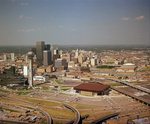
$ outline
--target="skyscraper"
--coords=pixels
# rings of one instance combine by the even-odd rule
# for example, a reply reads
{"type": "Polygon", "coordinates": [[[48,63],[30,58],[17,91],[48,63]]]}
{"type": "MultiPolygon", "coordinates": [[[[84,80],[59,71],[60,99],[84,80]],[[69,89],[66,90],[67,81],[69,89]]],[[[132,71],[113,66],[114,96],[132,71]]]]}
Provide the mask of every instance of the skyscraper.
{"type": "Polygon", "coordinates": [[[50,46],[51,48],[50,44],[46,44],[45,46],[45,50],[50,50],[50,46]]]}
{"type": "Polygon", "coordinates": [[[37,61],[40,67],[41,64],[42,66],[43,61],[42,63],[43,59],[43,52],[45,49],[45,42],[43,41],[40,41],[36,42],[36,51],[37,61]]]}
{"type": "Polygon", "coordinates": [[[11,53],[11,61],[15,61],[15,58],[14,53],[11,53]]]}
{"type": "Polygon", "coordinates": [[[36,55],[36,47],[31,47],[31,51],[36,55]]]}
{"type": "Polygon", "coordinates": [[[75,53],[75,54],[76,59],[79,55],[79,53],[78,48],[75,53]]]}
{"type": "Polygon", "coordinates": [[[43,52],[43,64],[46,66],[51,65],[51,51],[50,50],[46,50],[44,51],[43,52]]]}
{"type": "Polygon", "coordinates": [[[7,61],[7,55],[4,55],[4,61],[7,61]]]}

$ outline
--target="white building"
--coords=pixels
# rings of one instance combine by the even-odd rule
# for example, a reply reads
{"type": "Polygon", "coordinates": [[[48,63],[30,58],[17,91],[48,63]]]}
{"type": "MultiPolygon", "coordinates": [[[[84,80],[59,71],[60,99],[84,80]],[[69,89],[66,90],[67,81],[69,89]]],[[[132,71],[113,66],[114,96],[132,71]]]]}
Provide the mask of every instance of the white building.
{"type": "Polygon", "coordinates": [[[28,66],[24,66],[23,69],[23,74],[24,76],[28,76],[28,66]]]}
{"type": "Polygon", "coordinates": [[[97,60],[93,58],[91,60],[91,66],[93,66],[97,65],[97,60]]]}
{"type": "Polygon", "coordinates": [[[75,53],[75,57],[78,57],[79,55],[79,53],[78,48],[75,53]]]}
{"type": "Polygon", "coordinates": [[[41,76],[34,76],[33,79],[35,81],[46,81],[45,77],[41,76]]]}
{"type": "Polygon", "coordinates": [[[4,55],[4,61],[7,61],[7,55],[4,55]]]}
{"type": "Polygon", "coordinates": [[[68,68],[71,69],[75,69],[75,63],[72,61],[71,60],[68,64],[68,68]]]}
{"type": "Polygon", "coordinates": [[[15,57],[14,53],[11,53],[11,61],[15,61],[15,57]]]}

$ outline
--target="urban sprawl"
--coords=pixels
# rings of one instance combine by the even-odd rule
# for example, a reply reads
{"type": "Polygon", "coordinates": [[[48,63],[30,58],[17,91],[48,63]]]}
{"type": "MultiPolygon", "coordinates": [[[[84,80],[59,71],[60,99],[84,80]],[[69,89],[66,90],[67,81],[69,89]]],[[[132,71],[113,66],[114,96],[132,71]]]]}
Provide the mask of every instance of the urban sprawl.
{"type": "Polygon", "coordinates": [[[111,50],[103,50],[102,52],[98,53],[94,51],[85,51],[84,49],[64,50],[59,49],[58,45],[53,45],[47,44],[43,41],[36,41],[36,47],[31,47],[31,50],[24,54],[9,53],[3,52],[0,56],[0,123],[10,123],[25,124],[29,123],[42,124],[59,124],[63,123],[70,124],[133,124],[150,124],[150,49],[145,49],[125,50],[123,49],[119,51],[111,50]]]}

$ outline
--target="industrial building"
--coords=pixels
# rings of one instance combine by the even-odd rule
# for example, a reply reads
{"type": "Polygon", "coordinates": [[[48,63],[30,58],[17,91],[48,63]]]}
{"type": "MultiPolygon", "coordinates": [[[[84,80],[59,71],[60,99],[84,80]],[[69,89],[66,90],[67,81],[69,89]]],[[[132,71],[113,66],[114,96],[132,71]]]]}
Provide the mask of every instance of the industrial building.
{"type": "Polygon", "coordinates": [[[108,94],[110,86],[108,85],[95,84],[91,83],[84,83],[82,84],[75,87],[74,86],[74,91],[75,89],[77,94],[78,93],[84,95],[96,96],[101,95],[108,94]]]}
{"type": "Polygon", "coordinates": [[[128,63],[123,65],[119,67],[118,67],[116,71],[119,72],[135,72],[135,71],[137,68],[138,67],[133,64],[129,63],[128,63]]]}

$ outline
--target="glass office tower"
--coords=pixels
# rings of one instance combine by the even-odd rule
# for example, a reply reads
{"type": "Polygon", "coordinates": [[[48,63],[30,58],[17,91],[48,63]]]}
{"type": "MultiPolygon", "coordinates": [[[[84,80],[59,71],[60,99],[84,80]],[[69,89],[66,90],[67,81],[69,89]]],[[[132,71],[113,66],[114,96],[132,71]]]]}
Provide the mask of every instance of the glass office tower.
{"type": "Polygon", "coordinates": [[[43,63],[43,52],[45,49],[45,42],[43,41],[37,41],[36,44],[36,53],[37,61],[40,67],[43,63]]]}

